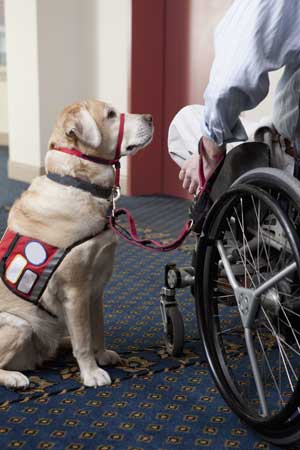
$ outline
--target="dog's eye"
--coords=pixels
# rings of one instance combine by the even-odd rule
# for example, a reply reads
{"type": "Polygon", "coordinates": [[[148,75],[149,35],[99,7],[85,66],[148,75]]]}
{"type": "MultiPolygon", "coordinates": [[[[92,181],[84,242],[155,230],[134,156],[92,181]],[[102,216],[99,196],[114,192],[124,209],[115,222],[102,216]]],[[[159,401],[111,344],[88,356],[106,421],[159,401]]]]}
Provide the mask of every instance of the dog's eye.
{"type": "Polygon", "coordinates": [[[117,115],[115,111],[111,109],[111,110],[108,111],[107,117],[108,119],[112,119],[117,117],[117,115]]]}

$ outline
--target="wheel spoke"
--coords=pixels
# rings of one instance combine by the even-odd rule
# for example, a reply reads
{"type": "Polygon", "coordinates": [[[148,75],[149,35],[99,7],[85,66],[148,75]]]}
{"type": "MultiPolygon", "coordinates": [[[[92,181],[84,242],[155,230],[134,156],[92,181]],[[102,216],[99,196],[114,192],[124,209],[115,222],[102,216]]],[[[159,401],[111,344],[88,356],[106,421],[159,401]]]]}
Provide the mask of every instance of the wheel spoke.
{"type": "MultiPolygon", "coordinates": [[[[300,314],[296,312],[285,305],[283,303],[282,306],[285,310],[294,315],[300,318],[300,314]]],[[[298,301],[298,298],[297,299],[298,301]]]]}
{"type": "Polygon", "coordinates": [[[272,271],[271,262],[270,264],[269,254],[266,249],[266,244],[265,242],[264,235],[262,232],[261,228],[260,223],[258,220],[258,215],[256,210],[255,203],[254,204],[254,208],[255,214],[257,218],[258,230],[258,235],[260,235],[265,254],[270,271],[272,271]]]}
{"type": "Polygon", "coordinates": [[[248,261],[249,263],[253,268],[256,274],[259,276],[259,272],[257,269],[255,261],[251,250],[247,239],[245,233],[244,220],[243,205],[242,198],[240,198],[242,215],[242,218],[240,219],[236,208],[234,208],[235,213],[242,233],[243,239],[244,259],[244,261],[248,261]],[[246,257],[246,246],[247,248],[250,256],[252,260],[251,264],[246,257]]]}
{"type": "Polygon", "coordinates": [[[222,331],[218,332],[218,335],[220,335],[228,333],[229,331],[238,330],[236,329],[240,329],[243,327],[240,325],[236,325],[236,326],[226,329],[222,331]]]}
{"type": "Polygon", "coordinates": [[[228,219],[227,218],[227,222],[231,232],[231,234],[235,244],[235,249],[237,250],[240,257],[242,263],[244,267],[244,271],[245,287],[247,286],[247,279],[246,274],[247,274],[251,282],[251,286],[255,286],[253,279],[247,267],[246,261],[245,261],[243,257],[239,246],[237,242],[234,234],[230,223],[228,219]]]}
{"type": "Polygon", "coordinates": [[[271,377],[272,378],[277,391],[282,402],[283,404],[283,399],[281,393],[281,391],[279,387],[275,377],[272,369],[268,358],[265,351],[262,341],[261,337],[258,330],[256,330],[257,336],[262,350],[263,354],[265,360],[270,373],[271,377]]]}
{"type": "MultiPolygon", "coordinates": [[[[291,378],[290,373],[287,366],[287,360],[289,361],[283,346],[282,347],[281,342],[287,344],[281,337],[277,335],[269,319],[264,310],[263,310],[266,317],[269,323],[271,328],[266,327],[272,334],[275,338],[277,342],[279,352],[280,360],[283,364],[288,381],[290,387],[292,392],[294,392],[294,387],[291,378]]],[[[291,367],[290,363],[290,361],[289,364],[291,367]]]]}
{"type": "Polygon", "coordinates": [[[299,350],[300,352],[300,345],[295,333],[295,331],[291,324],[287,314],[286,313],[284,309],[280,303],[281,312],[282,311],[288,323],[289,328],[290,326],[290,330],[291,330],[294,337],[296,343],[299,350]]]}

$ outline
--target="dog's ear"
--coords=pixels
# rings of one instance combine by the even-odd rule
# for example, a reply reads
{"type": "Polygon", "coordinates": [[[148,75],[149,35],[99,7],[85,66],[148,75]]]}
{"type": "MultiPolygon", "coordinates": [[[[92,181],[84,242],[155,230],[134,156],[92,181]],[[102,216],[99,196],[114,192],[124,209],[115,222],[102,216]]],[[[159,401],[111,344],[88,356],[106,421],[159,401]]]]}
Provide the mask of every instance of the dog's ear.
{"type": "Polygon", "coordinates": [[[68,137],[72,137],[74,134],[78,140],[89,147],[96,148],[100,146],[102,140],[100,131],[95,121],[86,108],[81,108],[75,112],[70,113],[64,124],[65,133],[68,137]]]}

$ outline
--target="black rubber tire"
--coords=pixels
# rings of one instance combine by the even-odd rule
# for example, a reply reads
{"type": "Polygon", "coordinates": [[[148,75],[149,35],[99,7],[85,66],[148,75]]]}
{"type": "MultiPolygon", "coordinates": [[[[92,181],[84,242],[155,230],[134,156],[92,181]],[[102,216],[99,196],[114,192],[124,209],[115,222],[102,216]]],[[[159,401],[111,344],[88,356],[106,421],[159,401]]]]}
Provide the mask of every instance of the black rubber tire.
{"type": "Polygon", "coordinates": [[[166,308],[167,326],[167,331],[164,335],[164,339],[167,351],[169,355],[174,356],[179,356],[182,354],[184,345],[184,324],[183,320],[182,315],[177,305],[173,305],[166,308]]]}
{"type": "Polygon", "coordinates": [[[240,184],[251,184],[259,187],[263,189],[276,199],[277,192],[282,197],[288,200],[288,202],[293,204],[296,209],[300,210],[300,181],[294,177],[278,169],[272,168],[262,168],[252,170],[244,174],[235,181],[232,186],[240,184]]]}
{"type": "MultiPolygon", "coordinates": [[[[221,197],[213,206],[203,227],[203,235],[200,240],[197,253],[196,288],[196,309],[199,328],[212,374],[222,396],[236,414],[258,431],[268,440],[278,445],[293,445],[300,437],[300,417],[296,411],[294,420],[284,420],[279,414],[276,422],[272,417],[267,420],[263,418],[252,416],[250,412],[251,408],[237,396],[231,387],[232,382],[228,382],[228,371],[224,369],[224,362],[219,359],[218,351],[215,346],[216,339],[212,334],[212,316],[209,284],[208,280],[211,269],[210,262],[212,251],[212,243],[218,234],[218,228],[232,198],[236,193],[249,190],[263,194],[273,203],[274,209],[284,223],[298,268],[298,275],[300,271],[299,246],[299,239],[291,223],[269,194],[254,186],[236,185],[221,197]]],[[[283,188],[287,191],[287,195],[297,201],[299,196],[293,196],[292,187],[295,183],[283,180],[283,188]]],[[[300,395],[298,402],[296,394],[287,411],[292,415],[300,401],[300,395]]],[[[264,178],[264,173],[259,175],[263,180],[264,184],[268,184],[269,180],[264,178]]],[[[300,384],[299,379],[295,391],[300,393],[300,384]]],[[[278,174],[276,172],[276,183],[278,174]]]]}

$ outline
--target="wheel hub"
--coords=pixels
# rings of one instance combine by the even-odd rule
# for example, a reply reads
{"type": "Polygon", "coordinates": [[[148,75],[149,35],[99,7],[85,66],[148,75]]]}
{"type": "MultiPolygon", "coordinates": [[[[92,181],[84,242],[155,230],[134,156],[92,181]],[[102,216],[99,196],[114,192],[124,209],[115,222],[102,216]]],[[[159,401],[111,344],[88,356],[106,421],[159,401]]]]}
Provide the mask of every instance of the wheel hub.
{"type": "Polygon", "coordinates": [[[273,316],[278,315],[280,310],[280,296],[277,289],[275,288],[271,288],[265,293],[261,295],[261,304],[263,308],[273,316]]]}

